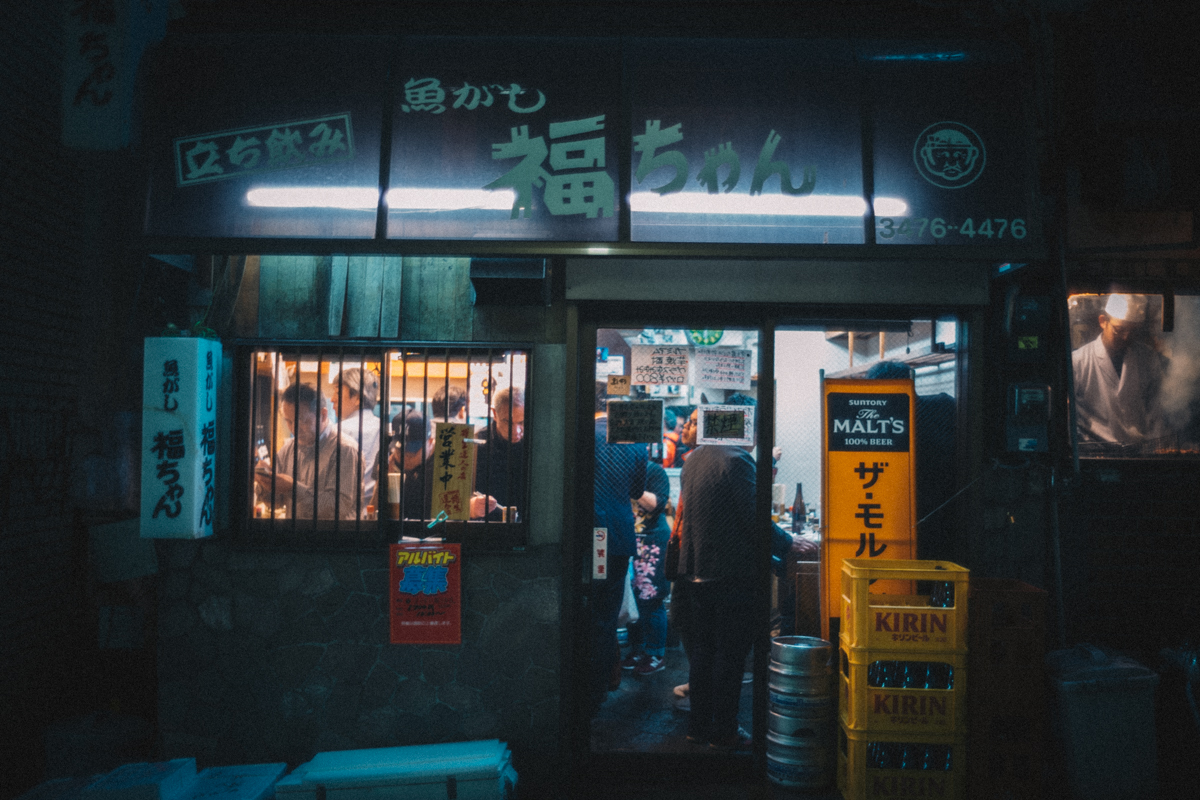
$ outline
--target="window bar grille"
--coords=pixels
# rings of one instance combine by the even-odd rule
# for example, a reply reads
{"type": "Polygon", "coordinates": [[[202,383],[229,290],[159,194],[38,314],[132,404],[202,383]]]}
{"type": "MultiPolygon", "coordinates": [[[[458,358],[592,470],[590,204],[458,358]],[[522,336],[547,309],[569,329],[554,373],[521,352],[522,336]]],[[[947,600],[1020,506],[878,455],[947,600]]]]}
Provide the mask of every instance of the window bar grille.
{"type": "Polygon", "coordinates": [[[271,471],[270,506],[270,530],[273,535],[276,529],[276,480],[278,465],[278,457],[275,445],[278,440],[279,410],[279,403],[278,374],[280,358],[280,353],[276,350],[272,354],[271,387],[271,442],[269,446],[271,471]]]}
{"type": "Polygon", "coordinates": [[[266,436],[259,436],[258,424],[258,411],[260,382],[258,372],[259,353],[252,353],[249,366],[251,394],[250,403],[250,430],[252,438],[251,450],[248,461],[250,468],[248,472],[249,479],[248,492],[248,497],[250,505],[249,516],[253,519],[257,514],[256,492],[257,468],[259,457],[260,440],[265,443],[266,436]]]}
{"type": "MultiPolygon", "coordinates": [[[[431,427],[436,432],[436,424],[432,414],[431,405],[428,401],[429,396],[429,363],[430,349],[426,348],[423,352],[422,399],[422,412],[425,425],[425,434],[428,439],[431,427]]],[[[429,456],[427,447],[423,445],[421,466],[423,479],[422,483],[424,494],[420,501],[419,519],[424,523],[426,519],[432,516],[431,509],[426,509],[425,497],[432,497],[432,484],[427,461],[429,456]]]]}

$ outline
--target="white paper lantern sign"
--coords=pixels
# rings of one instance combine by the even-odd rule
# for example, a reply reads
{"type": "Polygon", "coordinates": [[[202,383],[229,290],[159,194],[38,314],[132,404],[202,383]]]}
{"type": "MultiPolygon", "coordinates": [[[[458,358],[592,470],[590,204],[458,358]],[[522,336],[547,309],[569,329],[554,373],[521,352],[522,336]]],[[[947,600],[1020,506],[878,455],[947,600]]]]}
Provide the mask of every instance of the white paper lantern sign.
{"type": "Polygon", "coordinates": [[[143,408],[140,535],[144,538],[202,538],[213,534],[215,501],[217,386],[221,369],[221,346],[219,341],[199,338],[178,337],[174,338],[146,338],[144,346],[143,408]]]}

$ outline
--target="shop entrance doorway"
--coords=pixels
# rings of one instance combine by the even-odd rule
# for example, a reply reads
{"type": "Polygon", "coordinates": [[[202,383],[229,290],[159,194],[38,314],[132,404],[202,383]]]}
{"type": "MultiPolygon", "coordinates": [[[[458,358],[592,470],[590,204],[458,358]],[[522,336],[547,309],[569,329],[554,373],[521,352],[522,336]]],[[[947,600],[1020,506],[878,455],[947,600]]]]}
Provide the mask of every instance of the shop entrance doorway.
{"type": "MultiPolygon", "coordinates": [[[[781,635],[820,635],[819,546],[821,531],[821,380],[826,377],[912,376],[918,397],[938,397],[937,415],[918,422],[940,434],[925,459],[946,474],[938,484],[952,492],[955,485],[955,425],[962,378],[957,348],[963,334],[956,316],[828,320],[782,318],[763,312],[754,326],[723,326],[693,327],[685,320],[594,327],[595,357],[589,365],[580,351],[579,435],[593,434],[586,453],[593,475],[592,544],[586,553],[588,646],[576,674],[591,681],[584,706],[587,749],[593,758],[632,757],[638,772],[653,773],[680,758],[695,766],[741,759],[748,770],[761,769],[769,725],[768,668],[770,638],[781,635]],[[689,616],[688,587],[709,582],[727,582],[740,618],[740,630],[718,629],[727,655],[737,662],[735,680],[722,685],[724,708],[736,697],[734,734],[750,741],[727,738],[729,725],[707,732],[694,716],[692,618],[713,624],[711,606],[689,616]],[[662,574],[669,532],[690,513],[710,515],[695,535],[717,532],[723,571],[710,566],[698,552],[673,583],[662,574]],[[699,453],[714,446],[737,452],[711,480],[699,481],[699,472],[714,469],[699,453]],[[647,481],[631,487],[620,467],[627,457],[644,466],[647,481]],[[707,500],[689,503],[688,494],[703,487],[707,500]],[[593,384],[595,405],[585,405],[587,384],[593,384]],[[617,521],[617,508],[629,514],[617,521]]],[[[929,480],[919,507],[918,547],[939,549],[953,509],[936,508],[929,480]]]]}

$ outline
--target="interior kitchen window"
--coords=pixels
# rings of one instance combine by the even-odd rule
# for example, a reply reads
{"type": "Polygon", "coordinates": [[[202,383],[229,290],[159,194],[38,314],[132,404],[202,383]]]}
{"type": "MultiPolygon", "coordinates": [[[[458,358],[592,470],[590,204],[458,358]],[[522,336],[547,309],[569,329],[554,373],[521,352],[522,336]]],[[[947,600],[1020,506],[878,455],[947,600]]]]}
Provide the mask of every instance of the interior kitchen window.
{"type": "Polygon", "coordinates": [[[243,351],[246,388],[242,393],[246,436],[244,520],[251,534],[265,539],[314,536],[330,542],[439,537],[454,541],[476,539],[502,547],[522,545],[529,511],[526,402],[529,386],[529,353],[527,349],[407,346],[361,347],[256,345],[243,351]]]}
{"type": "Polygon", "coordinates": [[[1106,293],[1077,293],[1068,297],[1078,455],[1082,458],[1173,459],[1200,457],[1200,296],[1113,291],[1106,293]]]}

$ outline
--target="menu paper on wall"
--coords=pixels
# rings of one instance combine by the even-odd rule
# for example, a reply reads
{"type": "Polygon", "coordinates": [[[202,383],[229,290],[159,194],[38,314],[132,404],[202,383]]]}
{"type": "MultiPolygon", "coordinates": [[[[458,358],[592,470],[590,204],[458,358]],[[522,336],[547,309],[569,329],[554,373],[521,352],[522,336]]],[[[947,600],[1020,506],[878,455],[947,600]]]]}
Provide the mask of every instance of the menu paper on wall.
{"type": "Polygon", "coordinates": [[[461,644],[461,553],[459,544],[400,543],[391,545],[389,574],[390,640],[391,644],[461,644]]]}
{"type": "MultiPolygon", "coordinates": [[[[829,618],[841,616],[841,563],[844,558],[915,559],[915,460],[913,456],[915,399],[912,380],[827,379],[822,384],[823,403],[822,494],[822,627],[824,637],[829,635],[829,618]]],[[[913,593],[908,581],[875,581],[870,591],[901,595],[913,593]]]]}
{"type": "Polygon", "coordinates": [[[622,396],[630,394],[630,386],[629,377],[625,375],[615,375],[608,375],[607,390],[607,394],[611,396],[622,396]]]}
{"type": "Polygon", "coordinates": [[[753,372],[752,351],[748,349],[718,348],[697,348],[692,356],[694,375],[694,385],[698,387],[742,390],[751,388],[751,381],[753,372]]]}
{"type": "Polygon", "coordinates": [[[631,376],[633,385],[679,385],[688,383],[689,348],[685,346],[669,345],[631,345],[631,376]]]}
{"type": "Polygon", "coordinates": [[[200,538],[212,535],[215,509],[216,429],[218,380],[221,370],[221,345],[219,341],[192,337],[146,338],[144,344],[140,535],[145,538],[200,538]]]}
{"type": "Polygon", "coordinates": [[[470,516],[470,500],[474,490],[476,445],[465,440],[473,437],[472,425],[438,422],[435,427],[434,465],[431,516],[436,518],[443,510],[450,520],[467,520],[470,516]]]}
{"type": "Polygon", "coordinates": [[[645,443],[650,444],[661,442],[663,434],[663,400],[647,400],[645,401],[630,401],[610,402],[607,406],[608,415],[607,436],[608,443],[645,443]]]}
{"type": "Polygon", "coordinates": [[[746,446],[754,446],[754,429],[755,407],[736,405],[699,405],[697,445],[712,444],[746,446]]]}

